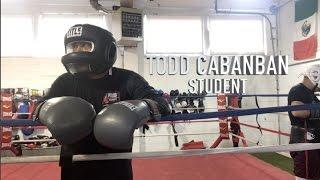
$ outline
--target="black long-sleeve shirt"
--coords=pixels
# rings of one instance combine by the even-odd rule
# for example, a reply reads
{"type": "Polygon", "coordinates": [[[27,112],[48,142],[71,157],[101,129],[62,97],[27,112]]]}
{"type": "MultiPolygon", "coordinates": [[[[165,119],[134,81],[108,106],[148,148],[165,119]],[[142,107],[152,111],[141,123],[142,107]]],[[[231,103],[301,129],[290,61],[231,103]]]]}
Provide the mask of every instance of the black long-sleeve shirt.
{"type": "MultiPolygon", "coordinates": [[[[292,105],[290,104],[294,101],[299,101],[305,104],[318,103],[320,103],[320,101],[316,96],[313,91],[309,89],[304,85],[302,83],[298,83],[300,84],[296,85],[290,89],[288,96],[288,105],[292,105]]],[[[305,121],[308,128],[319,128],[320,126],[320,124],[318,120],[311,120],[308,118],[305,119],[296,117],[293,116],[292,112],[289,112],[289,116],[291,123],[291,125],[300,127],[304,128],[305,124],[304,126],[305,121]]]]}
{"type": "MultiPolygon", "coordinates": [[[[166,115],[170,113],[170,110],[168,104],[161,96],[156,93],[155,89],[148,84],[140,75],[132,71],[116,68],[112,68],[112,72],[108,75],[99,79],[93,79],[87,80],[79,79],[68,73],[63,74],[55,80],[48,93],[43,99],[49,99],[54,97],[67,96],[72,96],[79,97],[91,103],[94,107],[97,113],[102,110],[105,105],[120,101],[138,99],[151,99],[157,102],[161,115],[166,115]]],[[[72,170],[69,167],[67,171],[72,171],[73,179],[132,179],[131,160],[113,160],[111,161],[99,161],[77,162],[73,162],[72,170]]],[[[109,149],[100,145],[94,138],[93,133],[78,143],[64,148],[72,149],[74,154],[95,154],[100,153],[121,152],[115,150],[109,149]]],[[[131,152],[130,148],[127,152],[131,152]]],[[[62,172],[65,171],[62,167],[62,172]]]]}
{"type": "Polygon", "coordinates": [[[73,96],[80,97],[85,100],[92,103],[97,113],[102,109],[105,104],[112,103],[118,101],[138,99],[150,99],[154,100],[158,103],[160,110],[161,114],[165,115],[169,113],[169,109],[168,105],[164,99],[160,95],[156,93],[155,89],[148,84],[142,77],[135,72],[123,69],[116,68],[112,68],[111,74],[99,79],[95,79],[85,80],[76,78],[72,75],[68,73],[63,74],[55,80],[51,87],[49,93],[45,96],[45,100],[53,97],[66,96],[73,96]]]}

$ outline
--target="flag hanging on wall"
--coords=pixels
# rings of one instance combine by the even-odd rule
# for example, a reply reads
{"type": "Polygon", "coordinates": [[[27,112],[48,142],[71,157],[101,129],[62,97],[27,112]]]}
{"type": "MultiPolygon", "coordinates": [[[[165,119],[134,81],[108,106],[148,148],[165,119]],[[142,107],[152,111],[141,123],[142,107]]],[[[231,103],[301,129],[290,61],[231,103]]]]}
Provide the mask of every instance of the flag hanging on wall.
{"type": "Polygon", "coordinates": [[[298,60],[296,61],[303,60],[313,58],[316,56],[317,46],[317,18],[318,4],[318,0],[295,0],[295,26],[294,49],[294,60],[298,60]]]}

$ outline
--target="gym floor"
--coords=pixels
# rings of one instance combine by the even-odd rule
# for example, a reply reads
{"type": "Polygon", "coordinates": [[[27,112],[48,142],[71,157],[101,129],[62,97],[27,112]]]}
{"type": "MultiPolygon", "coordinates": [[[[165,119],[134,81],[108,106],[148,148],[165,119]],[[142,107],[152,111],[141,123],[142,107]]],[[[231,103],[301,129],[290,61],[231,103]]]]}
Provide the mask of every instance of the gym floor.
{"type": "MultiPolygon", "coordinates": [[[[189,180],[228,179],[248,180],[252,179],[267,180],[293,180],[294,176],[290,174],[291,159],[275,153],[265,153],[252,155],[246,154],[223,154],[186,157],[180,157],[156,159],[137,159],[133,160],[134,179],[137,180],[147,179],[158,180],[189,180]],[[265,159],[274,165],[265,162],[259,159],[265,159]]],[[[31,164],[1,164],[1,179],[6,180],[28,179],[37,180],[54,180],[59,179],[60,171],[58,163],[35,163],[31,164]]]]}

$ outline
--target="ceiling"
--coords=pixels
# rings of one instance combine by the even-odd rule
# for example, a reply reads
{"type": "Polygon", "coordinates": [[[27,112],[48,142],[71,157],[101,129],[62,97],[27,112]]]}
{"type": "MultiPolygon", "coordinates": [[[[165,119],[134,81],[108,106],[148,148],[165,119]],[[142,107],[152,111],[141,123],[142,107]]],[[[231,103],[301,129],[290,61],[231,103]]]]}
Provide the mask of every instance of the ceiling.
{"type": "MultiPolygon", "coordinates": [[[[1,0],[1,9],[4,13],[8,13],[18,11],[24,11],[29,12],[35,10],[54,12],[55,11],[59,12],[62,11],[71,11],[94,12],[94,11],[89,2],[89,0],[1,0]]],[[[200,8],[209,9],[214,9],[215,0],[133,0],[134,6],[141,9],[150,8],[167,9],[165,8],[178,9],[202,9],[200,8]]],[[[287,2],[291,0],[218,0],[218,9],[233,10],[240,10],[255,11],[268,12],[270,7],[270,6],[282,4],[287,2]]],[[[120,5],[120,0],[99,0],[99,3],[111,10],[111,6],[120,5]]]]}

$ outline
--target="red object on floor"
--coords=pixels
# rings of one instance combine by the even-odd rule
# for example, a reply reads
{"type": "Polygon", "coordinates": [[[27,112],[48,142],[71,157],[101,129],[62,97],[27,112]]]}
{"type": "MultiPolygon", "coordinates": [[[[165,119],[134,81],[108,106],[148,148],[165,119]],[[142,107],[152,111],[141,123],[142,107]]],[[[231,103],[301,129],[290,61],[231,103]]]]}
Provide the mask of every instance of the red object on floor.
{"type": "Polygon", "coordinates": [[[203,141],[199,141],[195,142],[194,140],[191,141],[187,143],[184,143],[182,148],[181,149],[181,150],[196,149],[205,149],[206,147],[204,145],[203,141]]]}
{"type": "MultiPolygon", "coordinates": [[[[221,154],[217,155],[194,156],[190,157],[181,157],[157,159],[137,159],[133,160],[134,180],[168,180],[172,179],[177,180],[229,180],[233,179],[240,180],[292,180],[295,178],[288,173],[247,154],[221,154]]],[[[57,163],[35,163],[31,164],[1,164],[1,180],[48,180],[58,180],[60,177],[60,170],[57,163]]]]}

